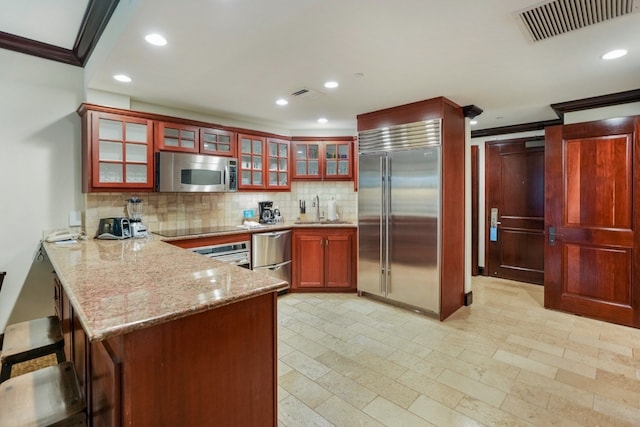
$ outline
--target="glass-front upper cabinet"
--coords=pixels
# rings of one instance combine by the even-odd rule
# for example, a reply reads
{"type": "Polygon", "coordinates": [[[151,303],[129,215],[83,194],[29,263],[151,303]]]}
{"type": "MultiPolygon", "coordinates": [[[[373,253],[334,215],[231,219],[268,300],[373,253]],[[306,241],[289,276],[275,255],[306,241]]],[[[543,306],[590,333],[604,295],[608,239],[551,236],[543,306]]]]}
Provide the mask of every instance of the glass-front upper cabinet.
{"type": "Polygon", "coordinates": [[[316,142],[292,142],[295,166],[294,173],[294,178],[305,179],[321,179],[321,159],[320,155],[321,145],[316,142]]]}
{"type": "Polygon", "coordinates": [[[319,141],[292,141],[292,148],[294,155],[294,171],[293,179],[308,180],[312,179],[327,180],[353,180],[353,138],[347,139],[340,139],[335,139],[319,141]]]}
{"type": "Polygon", "coordinates": [[[200,128],[200,153],[232,157],[236,157],[236,133],[219,129],[207,128],[200,128]]]}
{"type": "Polygon", "coordinates": [[[265,188],[264,171],[264,167],[263,163],[264,157],[264,148],[266,138],[250,135],[238,134],[239,157],[238,161],[239,167],[239,189],[261,189],[265,188]]]}
{"type": "Polygon", "coordinates": [[[351,179],[353,175],[352,172],[352,159],[351,150],[352,144],[349,142],[325,142],[325,151],[324,174],[324,179],[351,179]]]}
{"type": "Polygon", "coordinates": [[[151,120],[99,112],[88,112],[86,117],[86,125],[91,129],[85,134],[90,140],[84,145],[91,148],[91,154],[83,155],[83,162],[91,171],[84,174],[83,191],[87,192],[93,189],[115,188],[130,189],[128,188],[152,189],[154,185],[153,178],[153,125],[151,120]]]}
{"type": "Polygon", "coordinates": [[[190,152],[198,152],[199,148],[199,128],[194,126],[165,122],[158,122],[157,141],[156,145],[159,150],[190,152]]]}
{"type": "Polygon", "coordinates": [[[272,189],[290,189],[289,141],[280,139],[268,138],[267,140],[268,154],[267,152],[268,175],[267,188],[272,189]]]}

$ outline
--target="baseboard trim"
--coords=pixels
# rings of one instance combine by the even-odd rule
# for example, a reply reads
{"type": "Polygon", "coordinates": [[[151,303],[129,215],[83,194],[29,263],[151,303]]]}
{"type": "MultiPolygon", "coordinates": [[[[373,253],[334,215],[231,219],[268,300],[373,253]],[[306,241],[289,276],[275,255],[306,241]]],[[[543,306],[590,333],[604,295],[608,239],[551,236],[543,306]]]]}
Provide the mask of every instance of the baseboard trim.
{"type": "Polygon", "coordinates": [[[473,294],[471,290],[470,292],[466,293],[465,294],[464,301],[464,305],[467,306],[471,305],[473,301],[473,294]]]}

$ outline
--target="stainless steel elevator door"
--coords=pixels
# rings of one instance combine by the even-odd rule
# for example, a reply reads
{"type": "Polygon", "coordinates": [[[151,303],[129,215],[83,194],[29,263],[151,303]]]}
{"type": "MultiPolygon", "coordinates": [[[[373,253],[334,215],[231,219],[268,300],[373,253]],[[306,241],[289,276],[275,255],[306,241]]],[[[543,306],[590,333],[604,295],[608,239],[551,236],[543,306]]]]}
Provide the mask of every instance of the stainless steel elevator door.
{"type": "Polygon", "coordinates": [[[358,259],[358,290],[381,296],[386,296],[383,283],[381,259],[382,249],[381,243],[382,207],[382,163],[385,157],[385,153],[374,153],[359,156],[358,219],[358,236],[359,241],[358,248],[359,252],[358,259]]]}
{"type": "Polygon", "coordinates": [[[439,253],[440,190],[441,186],[440,169],[440,146],[421,150],[399,151],[389,153],[388,187],[389,207],[389,269],[387,273],[387,298],[418,307],[439,314],[440,302],[439,253]]]}

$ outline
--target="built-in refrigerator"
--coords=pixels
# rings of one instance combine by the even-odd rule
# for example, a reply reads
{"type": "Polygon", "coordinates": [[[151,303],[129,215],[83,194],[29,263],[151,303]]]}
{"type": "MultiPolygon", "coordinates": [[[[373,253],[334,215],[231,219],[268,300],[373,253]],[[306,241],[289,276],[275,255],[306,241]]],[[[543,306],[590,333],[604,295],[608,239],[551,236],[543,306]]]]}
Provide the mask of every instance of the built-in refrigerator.
{"type": "Polygon", "coordinates": [[[357,289],[361,293],[383,298],[436,314],[440,313],[440,271],[442,174],[441,167],[442,148],[440,135],[441,121],[438,119],[359,132],[358,238],[359,242],[358,279],[357,289]]]}

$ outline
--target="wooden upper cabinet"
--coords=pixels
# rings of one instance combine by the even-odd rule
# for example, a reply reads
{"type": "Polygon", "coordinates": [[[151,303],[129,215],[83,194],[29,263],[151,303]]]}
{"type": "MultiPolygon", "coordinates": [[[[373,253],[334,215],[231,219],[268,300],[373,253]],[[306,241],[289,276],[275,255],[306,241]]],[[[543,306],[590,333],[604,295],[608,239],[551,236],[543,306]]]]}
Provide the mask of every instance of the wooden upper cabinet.
{"type": "Polygon", "coordinates": [[[290,150],[289,141],[281,139],[272,138],[268,138],[266,143],[267,145],[267,178],[266,187],[269,189],[290,189],[290,181],[291,177],[290,168],[290,150]]]}
{"type": "Polygon", "coordinates": [[[305,140],[297,140],[292,142],[293,158],[293,179],[306,180],[352,180],[354,176],[353,144],[353,138],[340,140],[319,140],[315,141],[305,140]]]}
{"type": "Polygon", "coordinates": [[[290,158],[289,141],[283,139],[271,138],[246,134],[239,134],[238,139],[239,189],[268,190],[290,190],[290,158]]]}
{"type": "Polygon", "coordinates": [[[236,133],[224,130],[211,128],[200,128],[200,145],[199,149],[201,154],[210,154],[223,156],[236,157],[236,133]]]}
{"type": "Polygon", "coordinates": [[[135,189],[149,191],[153,189],[154,185],[153,136],[153,122],[147,119],[84,109],[80,113],[83,119],[82,123],[83,131],[82,157],[83,163],[83,192],[121,190],[131,190],[135,189]]]}
{"type": "Polygon", "coordinates": [[[157,122],[156,143],[157,150],[177,151],[188,152],[198,152],[200,148],[200,129],[195,126],[166,122],[157,122]]]}

